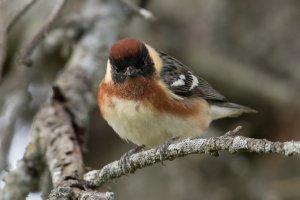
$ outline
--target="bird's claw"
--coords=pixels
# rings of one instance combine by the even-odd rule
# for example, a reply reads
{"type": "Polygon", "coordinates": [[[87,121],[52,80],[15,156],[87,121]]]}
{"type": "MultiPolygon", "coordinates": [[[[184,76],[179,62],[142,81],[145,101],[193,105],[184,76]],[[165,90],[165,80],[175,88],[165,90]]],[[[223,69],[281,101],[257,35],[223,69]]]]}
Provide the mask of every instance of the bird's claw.
{"type": "Polygon", "coordinates": [[[122,156],[119,161],[119,164],[121,168],[121,171],[125,174],[127,174],[126,167],[127,167],[128,159],[130,156],[142,150],[145,146],[146,145],[142,145],[138,146],[130,150],[123,155],[122,156]]]}
{"type": "Polygon", "coordinates": [[[172,138],[168,140],[156,148],[156,153],[159,153],[160,159],[162,165],[165,166],[163,162],[164,158],[165,158],[165,154],[166,150],[172,143],[178,139],[179,139],[179,137],[176,137],[172,138]]]}

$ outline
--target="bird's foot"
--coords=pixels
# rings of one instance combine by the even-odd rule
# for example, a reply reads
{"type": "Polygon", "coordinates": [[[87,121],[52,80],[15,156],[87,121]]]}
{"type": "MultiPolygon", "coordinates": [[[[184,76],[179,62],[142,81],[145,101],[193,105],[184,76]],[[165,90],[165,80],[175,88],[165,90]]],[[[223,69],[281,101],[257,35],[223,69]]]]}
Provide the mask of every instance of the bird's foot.
{"type": "Polygon", "coordinates": [[[164,167],[163,159],[164,161],[165,156],[165,152],[168,147],[175,141],[178,139],[179,139],[179,137],[175,137],[173,138],[172,138],[166,141],[162,144],[156,148],[156,153],[158,152],[160,156],[161,163],[164,167]]]}
{"type": "Polygon", "coordinates": [[[145,146],[146,145],[142,145],[138,146],[132,149],[127,152],[121,157],[119,161],[119,165],[121,166],[121,169],[124,174],[127,174],[126,167],[127,167],[128,159],[130,156],[136,153],[137,153],[142,150],[145,146]]]}

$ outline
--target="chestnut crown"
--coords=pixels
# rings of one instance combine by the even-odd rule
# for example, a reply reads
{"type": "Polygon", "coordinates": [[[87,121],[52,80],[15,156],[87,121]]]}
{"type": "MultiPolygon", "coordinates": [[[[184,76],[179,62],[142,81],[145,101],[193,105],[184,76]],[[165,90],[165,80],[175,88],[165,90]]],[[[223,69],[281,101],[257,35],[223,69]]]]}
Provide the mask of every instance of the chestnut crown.
{"type": "Polygon", "coordinates": [[[120,40],[113,44],[110,51],[109,60],[111,65],[111,69],[112,79],[115,83],[122,83],[128,79],[140,76],[145,76],[143,77],[149,76],[153,74],[155,70],[153,62],[150,56],[147,48],[144,43],[136,39],[132,38],[126,38],[121,40],[120,40]]]}

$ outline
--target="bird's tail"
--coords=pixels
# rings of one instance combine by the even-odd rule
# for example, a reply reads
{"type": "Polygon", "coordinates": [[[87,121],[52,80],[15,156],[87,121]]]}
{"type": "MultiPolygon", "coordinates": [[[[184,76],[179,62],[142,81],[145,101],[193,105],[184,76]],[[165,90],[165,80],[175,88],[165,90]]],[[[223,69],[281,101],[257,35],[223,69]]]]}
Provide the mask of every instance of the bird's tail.
{"type": "Polygon", "coordinates": [[[243,113],[257,113],[257,111],[251,108],[237,104],[228,102],[217,102],[219,103],[214,103],[210,105],[211,115],[213,120],[214,120],[226,117],[236,117],[242,114],[243,113]]]}

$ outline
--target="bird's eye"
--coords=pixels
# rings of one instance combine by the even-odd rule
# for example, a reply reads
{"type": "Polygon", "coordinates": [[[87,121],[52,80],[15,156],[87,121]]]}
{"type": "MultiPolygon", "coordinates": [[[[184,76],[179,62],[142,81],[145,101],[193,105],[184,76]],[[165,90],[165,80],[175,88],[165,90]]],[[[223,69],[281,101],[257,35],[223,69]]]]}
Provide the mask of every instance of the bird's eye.
{"type": "Polygon", "coordinates": [[[145,60],[144,59],[139,61],[137,66],[139,67],[137,68],[143,68],[143,67],[147,65],[145,64],[147,64],[145,60]]]}
{"type": "Polygon", "coordinates": [[[115,72],[119,73],[125,70],[125,67],[118,65],[119,66],[114,66],[114,68],[115,72]]]}

